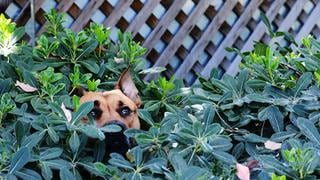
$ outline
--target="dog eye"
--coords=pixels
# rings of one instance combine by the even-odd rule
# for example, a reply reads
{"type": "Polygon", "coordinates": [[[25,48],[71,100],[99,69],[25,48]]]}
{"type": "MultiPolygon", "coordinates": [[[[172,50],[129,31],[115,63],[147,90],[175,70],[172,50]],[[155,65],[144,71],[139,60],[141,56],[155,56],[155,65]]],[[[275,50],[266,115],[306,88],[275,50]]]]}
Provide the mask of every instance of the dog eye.
{"type": "Polygon", "coordinates": [[[95,118],[95,119],[100,117],[101,115],[101,110],[97,109],[93,109],[90,111],[90,115],[94,118],[95,118]]]}
{"type": "Polygon", "coordinates": [[[120,114],[123,118],[124,117],[129,116],[131,113],[131,109],[128,107],[126,106],[122,108],[121,107],[120,114]]]}

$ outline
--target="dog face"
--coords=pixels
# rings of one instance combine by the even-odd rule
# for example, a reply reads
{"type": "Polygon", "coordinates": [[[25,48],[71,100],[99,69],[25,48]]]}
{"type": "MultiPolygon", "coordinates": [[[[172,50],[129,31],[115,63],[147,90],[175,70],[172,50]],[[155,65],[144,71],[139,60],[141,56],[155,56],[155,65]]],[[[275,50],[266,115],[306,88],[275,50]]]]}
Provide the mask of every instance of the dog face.
{"type": "Polygon", "coordinates": [[[123,129],[132,128],[140,129],[140,124],[139,119],[137,113],[138,108],[141,104],[141,100],[138,94],[138,91],[132,79],[129,69],[127,69],[121,76],[114,90],[102,92],[84,92],[83,96],[80,99],[80,104],[85,102],[92,101],[94,102],[94,107],[90,113],[95,120],[98,127],[101,127],[105,125],[114,123],[120,125],[123,129]]]}

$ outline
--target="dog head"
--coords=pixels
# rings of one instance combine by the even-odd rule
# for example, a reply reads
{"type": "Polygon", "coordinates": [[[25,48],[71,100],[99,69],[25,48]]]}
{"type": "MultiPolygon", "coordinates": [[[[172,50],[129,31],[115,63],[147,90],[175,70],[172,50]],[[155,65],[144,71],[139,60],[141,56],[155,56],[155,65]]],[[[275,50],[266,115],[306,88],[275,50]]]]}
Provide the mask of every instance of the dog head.
{"type": "Polygon", "coordinates": [[[85,102],[92,101],[94,102],[94,107],[90,113],[95,120],[98,127],[104,126],[108,124],[116,124],[122,127],[122,129],[133,128],[140,129],[140,124],[137,112],[138,108],[141,104],[141,100],[138,94],[138,91],[134,83],[129,69],[123,72],[114,89],[114,90],[102,92],[83,92],[83,95],[80,99],[80,104],[85,102]]]}

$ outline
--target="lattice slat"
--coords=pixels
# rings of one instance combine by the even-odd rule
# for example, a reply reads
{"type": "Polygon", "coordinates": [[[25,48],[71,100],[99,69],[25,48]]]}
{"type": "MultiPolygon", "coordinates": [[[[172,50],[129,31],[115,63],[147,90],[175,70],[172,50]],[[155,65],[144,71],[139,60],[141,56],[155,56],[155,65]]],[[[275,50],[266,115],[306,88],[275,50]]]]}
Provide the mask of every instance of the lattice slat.
{"type": "Polygon", "coordinates": [[[237,1],[230,0],[225,3],[218,13],[211,22],[204,33],[196,44],[192,49],[192,50],[176,72],[175,75],[178,77],[183,77],[185,73],[185,72],[189,72],[197,60],[197,58],[203,51],[205,47],[209,42],[209,41],[208,37],[212,37],[218,30],[221,25],[224,21],[224,17],[228,16],[227,15],[233,8],[236,5],[237,1]]]}
{"type": "Polygon", "coordinates": [[[127,29],[127,31],[131,32],[134,37],[138,32],[141,27],[145,22],[152,12],[156,6],[156,5],[160,3],[160,0],[151,0],[153,1],[148,1],[135,18],[133,22],[131,23],[127,29]]]}
{"type": "MultiPolygon", "coordinates": [[[[260,40],[266,30],[266,28],[263,22],[261,21],[255,29],[251,36],[249,38],[246,42],[241,51],[247,51],[253,48],[254,41],[260,40]]],[[[270,21],[274,21],[273,20],[280,9],[285,2],[285,0],[280,0],[275,3],[274,2],[268,11],[267,11],[266,15],[270,21]]],[[[229,74],[234,75],[238,70],[241,59],[240,55],[239,57],[238,55],[233,62],[228,68],[226,72],[229,74]]]]}
{"type": "Polygon", "coordinates": [[[119,1],[119,2],[116,6],[113,11],[109,16],[102,24],[106,26],[107,27],[111,27],[117,23],[117,22],[121,17],[121,16],[130,5],[133,1],[134,0],[127,0],[125,1],[119,1]]]}
{"type": "MultiPolygon", "coordinates": [[[[155,64],[155,66],[165,66],[168,64],[169,58],[171,58],[178,48],[180,47],[181,43],[187,33],[188,35],[191,30],[192,26],[194,26],[194,25],[200,16],[210,4],[210,2],[208,1],[199,1],[199,3],[192,12],[190,17],[187,19],[183,25],[179,30],[174,36],[170,43],[167,47],[161,54],[161,55],[155,64]]],[[[148,80],[152,77],[147,75],[146,80],[148,80]]]]}
{"type": "MultiPolygon", "coordinates": [[[[168,70],[162,74],[168,77],[175,75],[183,79],[188,86],[196,82],[196,74],[199,73],[208,78],[212,68],[218,68],[221,74],[226,73],[233,75],[237,73],[241,58],[234,53],[225,52],[225,47],[235,47],[244,51],[252,49],[254,42],[259,41],[267,43],[276,41],[284,45],[291,45],[285,39],[279,38],[271,41],[266,28],[260,18],[260,13],[265,13],[276,31],[290,31],[299,44],[302,37],[310,35],[320,38],[320,22],[318,18],[320,14],[320,4],[319,0],[218,0],[35,0],[36,24],[35,24],[37,36],[43,33],[45,25],[44,13],[48,12],[50,8],[55,8],[59,11],[66,13],[66,21],[64,25],[76,32],[87,26],[91,22],[96,22],[112,28],[110,38],[116,42],[118,30],[131,32],[135,40],[139,42],[149,50],[145,56],[148,62],[148,67],[155,66],[165,66],[168,70]]],[[[30,19],[30,0],[13,0],[12,4],[7,9],[6,14],[16,21],[18,26],[26,26],[28,33],[32,25],[30,19]]],[[[27,42],[30,38],[27,33],[24,38],[27,42]]],[[[149,76],[145,79],[151,79],[156,76],[149,76]]]]}
{"type": "Polygon", "coordinates": [[[253,13],[258,7],[262,2],[262,0],[259,0],[255,1],[250,1],[250,4],[247,6],[245,11],[234,25],[232,29],[228,34],[215,53],[214,56],[212,56],[207,65],[203,70],[201,73],[204,77],[208,77],[210,75],[212,68],[217,67],[222,61],[226,54],[225,48],[231,46],[235,40],[237,36],[238,36],[245,25],[249,20],[248,16],[249,17],[251,17],[253,13]]]}
{"type": "Polygon", "coordinates": [[[72,30],[76,32],[80,31],[88,22],[96,10],[101,6],[104,1],[105,0],[91,0],[82,11],[78,18],[75,20],[71,27],[72,30]]]}

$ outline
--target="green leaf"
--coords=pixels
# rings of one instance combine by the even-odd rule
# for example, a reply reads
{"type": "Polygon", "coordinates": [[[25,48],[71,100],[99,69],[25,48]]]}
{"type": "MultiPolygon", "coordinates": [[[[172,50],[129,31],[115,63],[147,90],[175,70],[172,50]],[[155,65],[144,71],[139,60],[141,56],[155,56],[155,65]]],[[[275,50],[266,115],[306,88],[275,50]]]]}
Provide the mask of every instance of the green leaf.
{"type": "Polygon", "coordinates": [[[219,160],[223,162],[231,165],[235,165],[237,161],[236,160],[231,154],[221,151],[217,150],[215,150],[211,152],[214,157],[219,160]]]}
{"type": "Polygon", "coordinates": [[[22,169],[18,171],[17,170],[14,174],[18,177],[24,180],[40,180],[42,179],[40,175],[40,173],[39,175],[36,171],[29,169],[24,169],[26,168],[22,169]]]}
{"type": "Polygon", "coordinates": [[[250,133],[243,136],[243,138],[247,141],[245,142],[258,143],[264,143],[267,139],[252,133],[250,133]]]}
{"type": "Polygon", "coordinates": [[[245,98],[249,99],[245,101],[248,103],[254,102],[265,103],[272,103],[272,99],[261,94],[253,93],[254,94],[249,94],[245,96],[245,98]]]}
{"type": "Polygon", "coordinates": [[[189,180],[194,179],[207,179],[207,178],[209,175],[208,171],[207,170],[207,169],[199,167],[193,166],[191,166],[189,167],[182,172],[180,178],[178,179],[184,180],[191,179],[189,180]]]}
{"type": "Polygon", "coordinates": [[[10,167],[8,173],[8,174],[12,174],[19,170],[30,161],[31,157],[31,155],[28,148],[26,147],[22,147],[20,150],[15,153],[11,161],[10,167]]]}
{"type": "Polygon", "coordinates": [[[153,126],[154,126],[154,122],[152,117],[151,116],[151,115],[148,110],[143,109],[139,109],[138,112],[138,116],[150,125],[153,126]]]}
{"type": "Polygon", "coordinates": [[[114,124],[111,124],[104,126],[99,129],[103,132],[112,133],[120,132],[122,129],[119,125],[114,124]]]}
{"type": "Polygon", "coordinates": [[[52,110],[54,112],[58,113],[61,117],[65,118],[66,121],[67,119],[67,118],[64,112],[60,106],[55,102],[51,102],[50,101],[49,106],[52,110]]]}
{"type": "Polygon", "coordinates": [[[54,159],[60,157],[63,152],[63,149],[59,148],[49,148],[44,151],[40,152],[40,160],[45,160],[54,159]]]}
{"type": "Polygon", "coordinates": [[[38,88],[38,84],[36,78],[28,71],[24,70],[23,73],[24,82],[25,82],[33,87],[38,88]]]}
{"type": "Polygon", "coordinates": [[[248,70],[244,70],[240,71],[240,72],[238,76],[238,79],[237,88],[239,92],[239,95],[242,96],[245,91],[245,86],[248,80],[248,76],[249,72],[248,70]]]}
{"type": "Polygon", "coordinates": [[[263,13],[259,14],[261,15],[261,19],[263,23],[267,26],[268,31],[271,36],[272,38],[274,33],[275,32],[273,32],[271,23],[270,22],[267,16],[263,13]]]}
{"type": "Polygon", "coordinates": [[[123,168],[127,170],[134,170],[134,169],[130,163],[119,154],[113,153],[110,155],[111,159],[109,161],[110,164],[117,167],[123,168]]]}
{"type": "Polygon", "coordinates": [[[203,117],[205,126],[207,128],[208,125],[211,124],[212,124],[214,116],[215,116],[215,110],[212,104],[207,104],[203,107],[205,108],[203,113],[204,119],[203,117]]]}
{"type": "Polygon", "coordinates": [[[80,61],[79,63],[82,65],[91,72],[95,74],[99,74],[98,73],[100,69],[100,68],[96,62],[92,60],[88,60],[84,61],[80,61]]]}
{"type": "Polygon", "coordinates": [[[142,164],[143,158],[142,154],[143,156],[143,150],[138,146],[136,147],[130,151],[130,154],[134,157],[135,161],[135,163],[136,167],[140,167],[142,164]]]}
{"type": "Polygon", "coordinates": [[[275,132],[279,132],[283,131],[284,127],[284,117],[280,111],[278,107],[272,105],[265,108],[261,111],[259,112],[258,117],[259,119],[263,121],[268,119],[272,127],[275,132]]]}
{"type": "Polygon", "coordinates": [[[25,130],[24,125],[21,121],[17,121],[15,125],[15,134],[17,142],[17,143],[20,147],[23,138],[25,135],[25,130]]]}
{"type": "Polygon", "coordinates": [[[72,124],[76,124],[79,120],[88,114],[92,109],[94,105],[92,101],[88,102],[83,103],[75,113],[72,113],[72,118],[71,122],[72,124]]]}
{"type": "Polygon", "coordinates": [[[23,94],[19,94],[15,97],[15,101],[19,103],[23,103],[28,102],[32,99],[36,97],[37,96],[29,93],[21,93],[23,94]]]}
{"type": "Polygon", "coordinates": [[[95,50],[98,44],[98,42],[92,39],[92,40],[89,41],[84,44],[82,51],[78,56],[76,59],[77,60],[79,60],[81,57],[86,55],[95,50]]]}
{"type": "Polygon", "coordinates": [[[71,167],[70,161],[69,163],[68,161],[61,159],[55,159],[51,160],[43,161],[41,162],[44,163],[49,167],[52,169],[54,169],[58,170],[66,168],[66,169],[70,169],[71,167]]]}
{"type": "Polygon", "coordinates": [[[287,167],[282,164],[276,159],[272,156],[268,155],[257,155],[259,156],[255,156],[255,160],[256,158],[265,168],[270,169],[271,169],[271,172],[275,172],[274,171],[282,175],[285,175],[293,179],[298,179],[297,176],[297,175],[292,169],[287,167]]]}
{"type": "Polygon", "coordinates": [[[222,81],[223,79],[223,81],[227,87],[228,90],[226,91],[232,91],[234,96],[240,97],[239,91],[238,91],[237,87],[237,83],[235,79],[233,79],[235,78],[227,74],[225,76],[224,74],[222,81]]]}
{"type": "Polygon", "coordinates": [[[92,174],[96,175],[101,176],[107,172],[109,171],[105,168],[104,170],[102,167],[106,167],[103,163],[99,162],[94,163],[90,162],[78,162],[79,165],[83,167],[89,172],[92,174]],[[97,168],[102,168],[100,169],[97,168]]]}
{"type": "Polygon", "coordinates": [[[146,144],[154,143],[153,142],[154,138],[150,135],[149,134],[141,133],[139,135],[138,133],[135,137],[135,139],[139,145],[146,144]]]}
{"type": "Polygon", "coordinates": [[[63,180],[76,180],[76,178],[68,169],[62,168],[60,170],[59,176],[60,174],[60,179],[63,180]]]}
{"type": "Polygon", "coordinates": [[[39,130],[38,132],[36,132],[30,135],[24,139],[21,145],[21,146],[25,146],[29,148],[33,148],[34,146],[38,145],[39,141],[42,139],[45,134],[45,132],[43,131],[40,132],[39,130]]]}
{"type": "Polygon", "coordinates": [[[274,141],[275,142],[282,142],[289,138],[293,137],[298,133],[286,131],[282,131],[284,132],[279,132],[272,134],[272,137],[271,135],[270,140],[274,141]]]}
{"type": "Polygon", "coordinates": [[[294,94],[294,98],[298,97],[297,96],[300,92],[308,87],[312,81],[312,74],[311,72],[307,72],[303,74],[299,79],[296,85],[293,90],[294,94]]]}
{"type": "Polygon", "coordinates": [[[298,127],[305,136],[312,141],[318,145],[320,145],[320,136],[319,132],[316,127],[313,123],[313,122],[307,119],[302,118],[298,118],[297,121],[297,125],[298,127]]]}
{"type": "Polygon", "coordinates": [[[73,153],[76,153],[78,151],[80,144],[80,139],[76,131],[74,131],[69,140],[69,145],[73,153]]]}
{"type": "Polygon", "coordinates": [[[49,136],[54,143],[58,143],[59,141],[59,136],[58,135],[53,128],[49,127],[48,126],[48,130],[47,128],[49,136]]]}
{"type": "Polygon", "coordinates": [[[52,179],[53,175],[53,173],[49,166],[45,163],[41,163],[41,173],[43,177],[47,180],[48,180],[52,179]]]}
{"type": "Polygon", "coordinates": [[[166,160],[163,158],[155,158],[148,161],[149,162],[144,163],[142,169],[149,169],[151,172],[156,173],[160,173],[158,174],[162,173],[162,168],[166,166],[166,160]]]}
{"type": "Polygon", "coordinates": [[[96,127],[92,125],[82,125],[77,128],[83,133],[89,137],[94,138],[98,138],[99,140],[103,140],[105,139],[105,135],[104,134],[101,130],[96,127]]]}
{"type": "Polygon", "coordinates": [[[217,149],[221,151],[227,151],[231,149],[233,145],[229,139],[221,137],[215,137],[211,139],[210,138],[210,142],[209,140],[211,146],[212,146],[213,149],[217,149]]]}
{"type": "Polygon", "coordinates": [[[49,108],[45,101],[39,98],[32,98],[31,100],[31,104],[35,111],[39,112],[40,113],[47,114],[49,110],[49,108]]]}
{"type": "Polygon", "coordinates": [[[181,155],[182,154],[180,154],[176,152],[170,152],[168,157],[170,162],[173,167],[175,171],[175,172],[179,173],[180,171],[180,173],[185,169],[187,168],[187,165],[185,161],[181,155]]]}
{"type": "Polygon", "coordinates": [[[25,28],[24,27],[20,27],[16,29],[15,30],[13,33],[14,41],[17,42],[24,36],[25,32],[25,28]]]}

